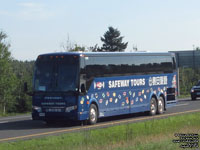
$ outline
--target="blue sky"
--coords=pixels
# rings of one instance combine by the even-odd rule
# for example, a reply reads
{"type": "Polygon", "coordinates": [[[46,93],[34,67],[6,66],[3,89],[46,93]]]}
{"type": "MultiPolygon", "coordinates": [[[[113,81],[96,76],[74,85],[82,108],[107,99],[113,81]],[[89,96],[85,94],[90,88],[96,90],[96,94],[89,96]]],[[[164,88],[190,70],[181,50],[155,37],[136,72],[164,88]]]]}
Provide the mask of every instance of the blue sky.
{"type": "Polygon", "coordinates": [[[64,51],[61,45],[67,41],[68,37],[72,43],[87,47],[94,46],[95,44],[102,45],[101,38],[110,25],[118,29],[124,37],[123,41],[128,43],[128,47],[126,51],[132,50],[133,45],[137,45],[138,50],[159,51],[184,50],[193,50],[193,45],[200,46],[200,0],[122,0],[53,0],[0,0],[0,30],[3,30],[8,36],[8,41],[11,45],[10,49],[14,58],[20,60],[34,60],[39,54],[43,53],[64,51]]]}

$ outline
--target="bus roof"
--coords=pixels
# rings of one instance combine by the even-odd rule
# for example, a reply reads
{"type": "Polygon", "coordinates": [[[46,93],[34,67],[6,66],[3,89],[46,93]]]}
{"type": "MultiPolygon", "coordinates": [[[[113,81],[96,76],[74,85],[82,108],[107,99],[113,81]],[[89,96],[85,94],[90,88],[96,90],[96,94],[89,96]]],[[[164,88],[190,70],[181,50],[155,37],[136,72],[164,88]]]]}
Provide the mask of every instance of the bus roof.
{"type": "Polygon", "coordinates": [[[52,53],[42,54],[38,56],[54,56],[59,55],[57,56],[64,55],[62,56],[66,55],[70,55],[83,56],[131,56],[129,55],[136,56],[174,56],[174,53],[168,52],[54,52],[56,53],[52,53]]]}

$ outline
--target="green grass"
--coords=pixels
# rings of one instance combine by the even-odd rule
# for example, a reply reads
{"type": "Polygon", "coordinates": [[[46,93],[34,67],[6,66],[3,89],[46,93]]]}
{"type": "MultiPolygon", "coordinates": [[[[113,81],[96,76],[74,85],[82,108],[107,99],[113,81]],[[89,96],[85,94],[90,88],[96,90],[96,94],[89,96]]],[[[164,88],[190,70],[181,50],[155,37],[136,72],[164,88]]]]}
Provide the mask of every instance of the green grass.
{"type": "Polygon", "coordinates": [[[154,150],[158,149],[173,150],[180,150],[179,145],[172,142],[173,139],[178,139],[173,135],[176,133],[196,133],[200,134],[200,112],[196,113],[182,115],[171,117],[164,119],[154,120],[136,123],[120,125],[106,128],[80,131],[82,132],[64,134],[59,136],[52,136],[22,141],[2,143],[0,145],[0,150],[69,150],[91,150],[95,149],[100,150],[132,150],[130,149],[139,150],[154,150]]]}

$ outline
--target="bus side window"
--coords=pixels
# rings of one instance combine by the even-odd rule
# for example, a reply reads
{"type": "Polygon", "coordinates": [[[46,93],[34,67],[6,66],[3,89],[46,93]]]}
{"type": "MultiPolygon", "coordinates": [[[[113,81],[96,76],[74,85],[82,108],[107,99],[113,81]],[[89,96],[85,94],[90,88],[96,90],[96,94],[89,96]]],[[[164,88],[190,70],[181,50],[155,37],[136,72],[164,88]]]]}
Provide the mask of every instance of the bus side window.
{"type": "Polygon", "coordinates": [[[172,57],[173,61],[173,70],[176,70],[177,66],[176,65],[175,57],[172,57]]]}

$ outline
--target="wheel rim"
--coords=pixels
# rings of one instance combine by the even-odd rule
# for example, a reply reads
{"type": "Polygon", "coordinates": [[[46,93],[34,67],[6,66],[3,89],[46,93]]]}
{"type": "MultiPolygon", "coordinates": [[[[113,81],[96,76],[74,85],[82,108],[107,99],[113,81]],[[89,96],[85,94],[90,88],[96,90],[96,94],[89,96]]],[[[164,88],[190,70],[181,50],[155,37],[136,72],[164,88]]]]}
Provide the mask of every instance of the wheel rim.
{"type": "Polygon", "coordinates": [[[163,112],[163,103],[161,99],[158,101],[159,111],[162,112],[163,112]]]}
{"type": "Polygon", "coordinates": [[[156,111],[156,107],[154,101],[151,103],[151,112],[154,114],[156,111]]]}
{"type": "Polygon", "coordinates": [[[94,122],[96,121],[96,110],[93,108],[91,108],[90,113],[90,119],[93,123],[94,122]]]}

